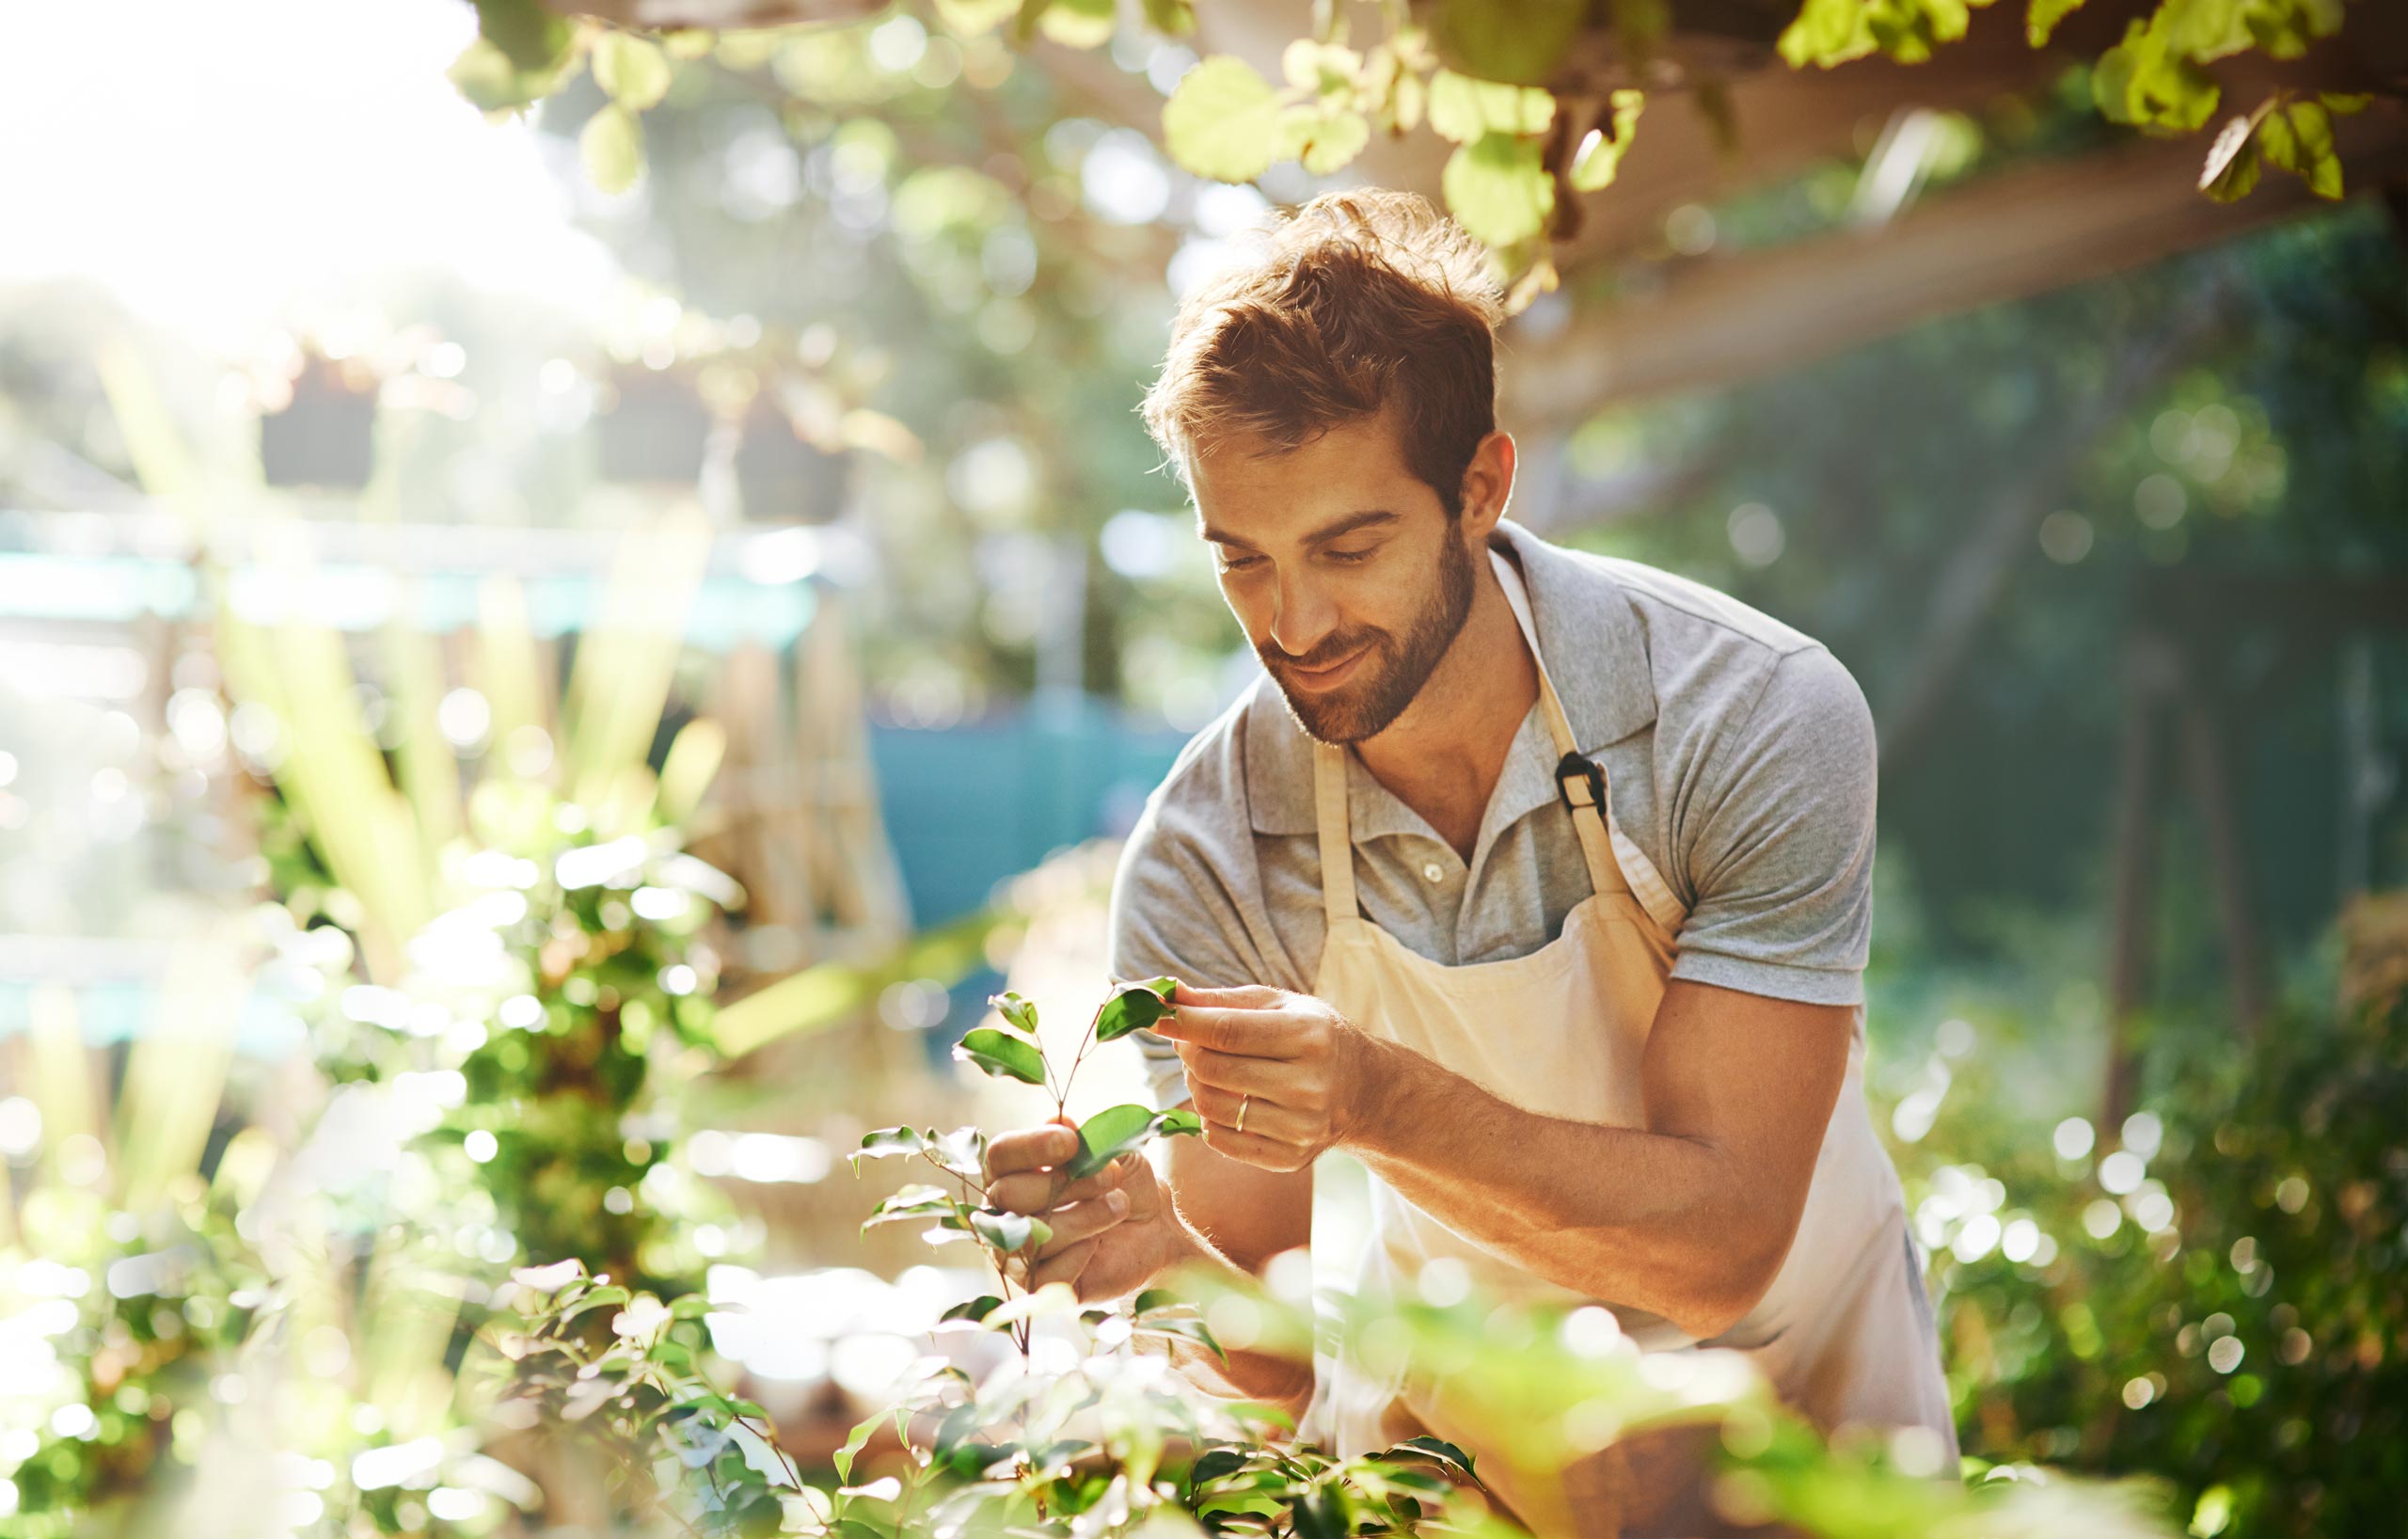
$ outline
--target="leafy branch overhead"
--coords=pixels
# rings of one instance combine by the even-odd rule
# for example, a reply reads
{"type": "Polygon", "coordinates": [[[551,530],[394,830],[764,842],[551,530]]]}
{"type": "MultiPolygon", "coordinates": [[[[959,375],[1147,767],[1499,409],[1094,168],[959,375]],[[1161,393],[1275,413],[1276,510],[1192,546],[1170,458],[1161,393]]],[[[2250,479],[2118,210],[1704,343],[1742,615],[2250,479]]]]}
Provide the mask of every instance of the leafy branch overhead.
{"type": "MultiPolygon", "coordinates": [[[[1312,7],[1316,30],[1287,44],[1276,82],[1237,56],[1207,56],[1180,79],[1163,107],[1163,139],[1173,161],[1198,177],[1251,182],[1285,161],[1323,177],[1349,167],[1378,135],[1401,137],[1425,130],[1452,146],[1440,182],[1450,212],[1519,278],[1514,303],[1555,282],[1550,246],[1577,232],[1580,195],[1612,184],[1646,100],[1635,84],[1600,84],[1587,60],[1601,32],[1622,82],[1680,81],[1727,146],[1735,135],[1725,82],[1683,63],[1678,0],[1387,0],[1382,36],[1358,47],[1339,7],[1312,7]]],[[[670,27],[643,34],[556,14],[535,0],[476,0],[482,34],[450,71],[462,94],[487,112],[515,111],[562,90],[588,68],[606,100],[578,134],[583,163],[598,187],[624,192],[642,176],[644,114],[671,92],[679,65],[752,71],[775,56],[778,32],[670,27]]],[[[2091,65],[2093,98],[2104,118],[2155,135],[2202,132],[2224,106],[2208,65],[2246,51],[2287,61],[2340,34],[2349,0],[2162,0],[2091,65]]],[[[2297,174],[2318,197],[2339,198],[2343,180],[2330,118],[2364,106],[2367,97],[2331,92],[2282,92],[2226,121],[2205,159],[2201,188],[2219,199],[2244,197],[2266,165],[2297,174]]],[[[1913,65],[1965,37],[1973,9],[2020,0],[1804,0],[1771,42],[1790,69],[1829,68],[1875,54],[1913,65]]],[[[927,0],[935,22],[959,39],[993,34],[1092,50],[1111,40],[1119,14],[1112,0],[927,0]]],[[[2085,0],[2021,0],[2030,45],[2042,48],[2085,0]]],[[[1196,16],[1189,0],[1144,0],[1144,24],[1171,38],[1193,34],[1196,16]]],[[[705,17],[712,8],[672,2],[642,14],[705,17]]]]}

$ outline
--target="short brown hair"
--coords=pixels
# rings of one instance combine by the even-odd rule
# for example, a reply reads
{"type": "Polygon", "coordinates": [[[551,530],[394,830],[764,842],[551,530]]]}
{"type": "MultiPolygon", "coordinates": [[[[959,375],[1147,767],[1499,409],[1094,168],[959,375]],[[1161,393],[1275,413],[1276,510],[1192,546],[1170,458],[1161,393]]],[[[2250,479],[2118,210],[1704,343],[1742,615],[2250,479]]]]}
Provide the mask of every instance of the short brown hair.
{"type": "Polygon", "coordinates": [[[1418,195],[1362,189],[1319,197],[1269,228],[1262,255],[1205,284],[1181,304],[1164,367],[1141,407],[1153,439],[1186,471],[1190,458],[1228,434],[1258,435],[1285,450],[1299,447],[1333,428],[1396,405],[1407,464],[1436,492],[1450,517],[1460,514],[1462,479],[1478,443],[1495,428],[1494,330],[1502,317],[1502,295],[1481,246],[1418,195]]]}

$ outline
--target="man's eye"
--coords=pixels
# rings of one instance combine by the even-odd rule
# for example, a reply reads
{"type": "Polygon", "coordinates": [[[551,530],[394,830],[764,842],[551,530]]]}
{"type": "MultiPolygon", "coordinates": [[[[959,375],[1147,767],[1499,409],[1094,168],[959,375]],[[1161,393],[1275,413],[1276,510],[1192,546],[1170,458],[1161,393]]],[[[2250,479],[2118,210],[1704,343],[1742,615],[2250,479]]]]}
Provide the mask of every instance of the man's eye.
{"type": "Polygon", "coordinates": [[[1326,559],[1342,563],[1356,563],[1368,559],[1374,551],[1375,547],[1361,549],[1348,550],[1330,549],[1323,552],[1326,559]]]}
{"type": "Polygon", "coordinates": [[[1255,556],[1225,556],[1220,563],[1220,570],[1224,572],[1234,572],[1250,570],[1261,563],[1262,557],[1255,556]]]}

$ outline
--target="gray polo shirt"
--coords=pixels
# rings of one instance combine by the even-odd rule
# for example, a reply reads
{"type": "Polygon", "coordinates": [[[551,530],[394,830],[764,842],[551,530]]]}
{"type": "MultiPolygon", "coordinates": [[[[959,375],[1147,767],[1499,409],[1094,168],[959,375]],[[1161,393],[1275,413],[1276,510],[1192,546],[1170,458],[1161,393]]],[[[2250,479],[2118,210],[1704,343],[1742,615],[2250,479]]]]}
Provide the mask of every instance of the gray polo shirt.
{"type": "MultiPolygon", "coordinates": [[[[1818,643],[1725,595],[1658,569],[1553,547],[1507,520],[1495,537],[1523,569],[1542,653],[1581,751],[1605,770],[1613,814],[1687,911],[1671,976],[1784,1000],[1859,1005],[1870,929],[1877,767],[1873,721],[1853,677],[1818,643]]],[[[1185,748],[1128,840],[1114,887],[1110,927],[1113,973],[1125,979],[1168,974],[1206,987],[1257,983],[1310,993],[1325,934],[1315,823],[1311,745],[1266,676],[1185,748]]],[[[1448,966],[1525,956],[1547,944],[1592,888],[1576,831],[1552,777],[1557,755],[1535,704],[1516,734],[1467,862],[1349,754],[1349,806],[1361,912],[1411,950],[1448,966]]],[[[1188,1099],[1171,1043],[1146,1032],[1138,1036],[1159,1105],[1188,1099]]]]}

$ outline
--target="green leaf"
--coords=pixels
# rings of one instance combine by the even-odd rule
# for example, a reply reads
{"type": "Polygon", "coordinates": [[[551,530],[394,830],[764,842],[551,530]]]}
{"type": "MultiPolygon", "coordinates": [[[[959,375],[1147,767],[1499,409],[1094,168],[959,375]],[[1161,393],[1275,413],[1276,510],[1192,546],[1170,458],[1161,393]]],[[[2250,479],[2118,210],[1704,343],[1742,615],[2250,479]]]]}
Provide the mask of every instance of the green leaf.
{"type": "Polygon", "coordinates": [[[615,103],[606,105],[589,119],[579,135],[580,154],[589,176],[598,190],[613,195],[625,193],[634,185],[643,167],[643,142],[641,123],[634,114],[615,103]]]}
{"type": "Polygon", "coordinates": [[[1012,1252],[1032,1245],[1041,1246],[1049,1241],[1052,1233],[1050,1226],[1032,1216],[1014,1213],[979,1209],[972,1212],[969,1220],[973,1232],[989,1245],[1000,1250],[1012,1252]]]}
{"type": "Polygon", "coordinates": [[[1597,191],[1610,184],[1617,175],[1620,161],[1628,149],[1644,104],[1643,92],[1628,89],[1616,89],[1609,98],[1609,134],[1603,126],[1591,132],[1576,153],[1569,173],[1570,183],[1580,192],[1597,191]]]}
{"type": "Polygon", "coordinates": [[[876,1130],[863,1136],[860,1149],[848,1155],[857,1174],[863,1159],[896,1155],[910,1155],[921,1153],[929,1148],[927,1137],[917,1130],[905,1126],[876,1130]]]}
{"type": "Polygon", "coordinates": [[[1294,146],[1293,154],[1312,175],[1331,175],[1348,165],[1370,141],[1370,123],[1359,112],[1342,108],[1329,113],[1307,110],[1302,121],[1286,124],[1284,132],[1294,146]]]}
{"type": "Polygon", "coordinates": [[[2027,15],[2027,35],[2030,45],[2036,49],[2045,46],[2057,24],[2083,4],[2083,0],[2030,0],[2027,15]]]}
{"type": "Polygon", "coordinates": [[[2210,149],[2201,175],[2200,187],[2210,198],[2226,202],[2237,201],[2254,189],[2260,178],[2261,155],[2255,135],[2272,103],[2253,114],[2235,117],[2222,129],[2210,149]]]}
{"type": "Polygon", "coordinates": [[[1385,1458],[1425,1457],[1458,1469],[1465,1476],[1477,1480],[1473,1455],[1453,1443],[1425,1434],[1398,1443],[1377,1455],[1385,1458]]]}
{"type": "Polygon", "coordinates": [[[1148,24],[1157,30],[1170,36],[1185,36],[1194,32],[1196,25],[1196,14],[1191,0],[1143,0],[1143,10],[1148,24]]]}
{"type": "Polygon", "coordinates": [[[972,1181],[984,1182],[986,1177],[986,1157],[988,1142],[985,1133],[975,1126],[966,1126],[937,1136],[927,1144],[928,1150],[944,1169],[972,1181]]]}
{"type": "Polygon", "coordinates": [[[1093,49],[1110,41],[1117,19],[1115,0],[1049,0],[1038,20],[1038,28],[1052,40],[1077,49],[1093,49]]]}
{"type": "Polygon", "coordinates": [[[2299,175],[2316,197],[2338,200],[2343,193],[2343,173],[2336,148],[2330,113],[2320,102],[2293,101],[2273,109],[2259,125],[2255,139],[2266,162],[2299,175]]]}
{"type": "Polygon", "coordinates": [[[1236,1402],[1221,1407],[1226,1413],[1238,1420],[1259,1424],[1275,1426],[1293,1431],[1294,1419],[1277,1407],[1267,1404],[1249,1402],[1236,1402]]]}
{"type": "Polygon", "coordinates": [[[1190,1318],[1155,1320],[1133,1327],[1133,1334],[1152,1336],[1164,1339],[1188,1340],[1203,1345],[1226,1362],[1227,1355],[1203,1320],[1190,1318]]]}
{"type": "Polygon", "coordinates": [[[1193,174],[1229,182],[1247,182],[1260,176],[1274,162],[1279,135],[1280,102],[1270,84],[1250,65],[1234,57],[1218,56],[1203,60],[1180,80],[1163,108],[1165,145],[1173,160],[1193,174]]]}
{"type": "Polygon", "coordinates": [[[1149,1288],[1138,1293],[1133,1303],[1133,1313],[1141,1318],[1153,1309],[1183,1306],[1184,1301],[1167,1288],[1149,1288]]]}
{"type": "Polygon", "coordinates": [[[854,1460],[884,1419],[885,1412],[881,1411],[855,1425],[845,1444],[832,1455],[832,1461],[837,1472],[840,1483],[849,1483],[854,1460]]]}
{"type": "Polygon", "coordinates": [[[1872,51],[1869,30],[1863,24],[1860,0],[1807,0],[1797,16],[1780,35],[1776,45],[1783,60],[1793,69],[1802,69],[1810,63],[1827,69],[1872,51]]]}
{"type": "Polygon", "coordinates": [[[2218,86],[2196,63],[2173,49],[2165,8],[2131,24],[2122,41],[2100,57],[2092,72],[2093,97],[2103,115],[2114,121],[2162,132],[2189,133],[2202,126],[2214,112],[2221,95],[2218,86]]]}
{"type": "Polygon", "coordinates": [[[937,11],[945,27],[958,37],[974,37],[991,31],[1014,16],[1020,8],[1020,0],[937,0],[937,11]]]}
{"type": "Polygon", "coordinates": [[[997,1295],[980,1295],[950,1308],[940,1316],[940,1323],[961,1322],[982,1323],[988,1314],[1001,1306],[1004,1300],[997,1295]]]}
{"type": "Polygon", "coordinates": [[[481,36],[494,45],[521,71],[541,71],[557,68],[573,48],[577,30],[573,24],[552,13],[535,0],[475,0],[481,36]]]}
{"type": "Polygon", "coordinates": [[[626,32],[606,29],[596,36],[592,46],[592,67],[596,82],[617,103],[632,112],[642,112],[659,103],[672,81],[672,66],[663,52],[650,40],[626,32]]]}
{"type": "Polygon", "coordinates": [[[1098,1043],[1112,1041],[1150,1026],[1170,1011],[1169,1002],[1178,986],[1176,978],[1163,977],[1124,988],[1100,1008],[1095,1022],[1095,1038],[1098,1043]]]}
{"type": "Polygon", "coordinates": [[[1558,70],[1585,24],[1589,8],[1585,0],[1440,0],[1431,25],[1432,41],[1445,63],[1481,80],[1528,86],[1543,86],[1558,70]]]}
{"type": "Polygon", "coordinates": [[[1156,1112],[1139,1103],[1123,1103],[1097,1113],[1080,1127],[1081,1150],[1064,1168],[1065,1174],[1072,1182],[1096,1173],[1120,1154],[1143,1147],[1156,1136],[1200,1134],[1201,1120],[1193,1111],[1183,1108],[1156,1112]]]}
{"type": "Polygon", "coordinates": [[[1426,114],[1432,129],[1445,138],[1466,145],[1493,132],[1508,135],[1539,135],[1551,126],[1556,103],[1549,92],[1475,79],[1443,68],[1431,78],[1426,114]]]}
{"type": "Polygon", "coordinates": [[[1540,233],[1554,208],[1554,188],[1536,142],[1501,133],[1491,133],[1472,143],[1461,146],[1450,158],[1442,174],[1442,186],[1450,210],[1465,230],[1493,247],[1508,246],[1540,233]]]}
{"type": "Polygon", "coordinates": [[[1341,43],[1317,41],[1310,38],[1299,38],[1289,43],[1282,56],[1282,74],[1289,85],[1314,97],[1351,98],[1363,69],[1363,56],[1341,43]]]}
{"type": "Polygon", "coordinates": [[[2347,116],[2365,110],[2372,101],[2371,93],[2320,92],[2319,100],[2331,113],[2347,116]]]}
{"type": "Polygon", "coordinates": [[[988,1003],[1007,1023],[1034,1039],[1038,1031],[1038,1018],[1034,1005],[1016,992],[1007,992],[990,997],[988,1003]]]}
{"type": "Polygon", "coordinates": [[[956,1221],[951,1227],[958,1228],[958,1199],[940,1188],[929,1185],[912,1185],[901,1189],[879,1202],[863,1226],[863,1230],[880,1224],[935,1217],[941,1220],[951,1218],[956,1221]]]}
{"type": "Polygon", "coordinates": [[[492,41],[481,36],[467,47],[446,72],[449,79],[466,100],[487,113],[519,109],[560,89],[581,63],[575,53],[564,54],[556,64],[533,70],[521,70],[492,41]]]}
{"type": "Polygon", "coordinates": [[[1023,1036],[998,1028],[980,1027],[971,1030],[954,1049],[955,1058],[973,1063],[991,1076],[1011,1078],[1040,1087],[1046,1083],[1041,1051],[1034,1041],[1023,1036]]]}
{"type": "Polygon", "coordinates": [[[1776,47],[1793,69],[1812,64],[1827,69],[1877,51],[1903,62],[1927,62],[1937,45],[1962,39],[1970,23],[1970,9],[1988,5],[1992,0],[1808,0],[1794,22],[1781,34],[1776,47]]]}

